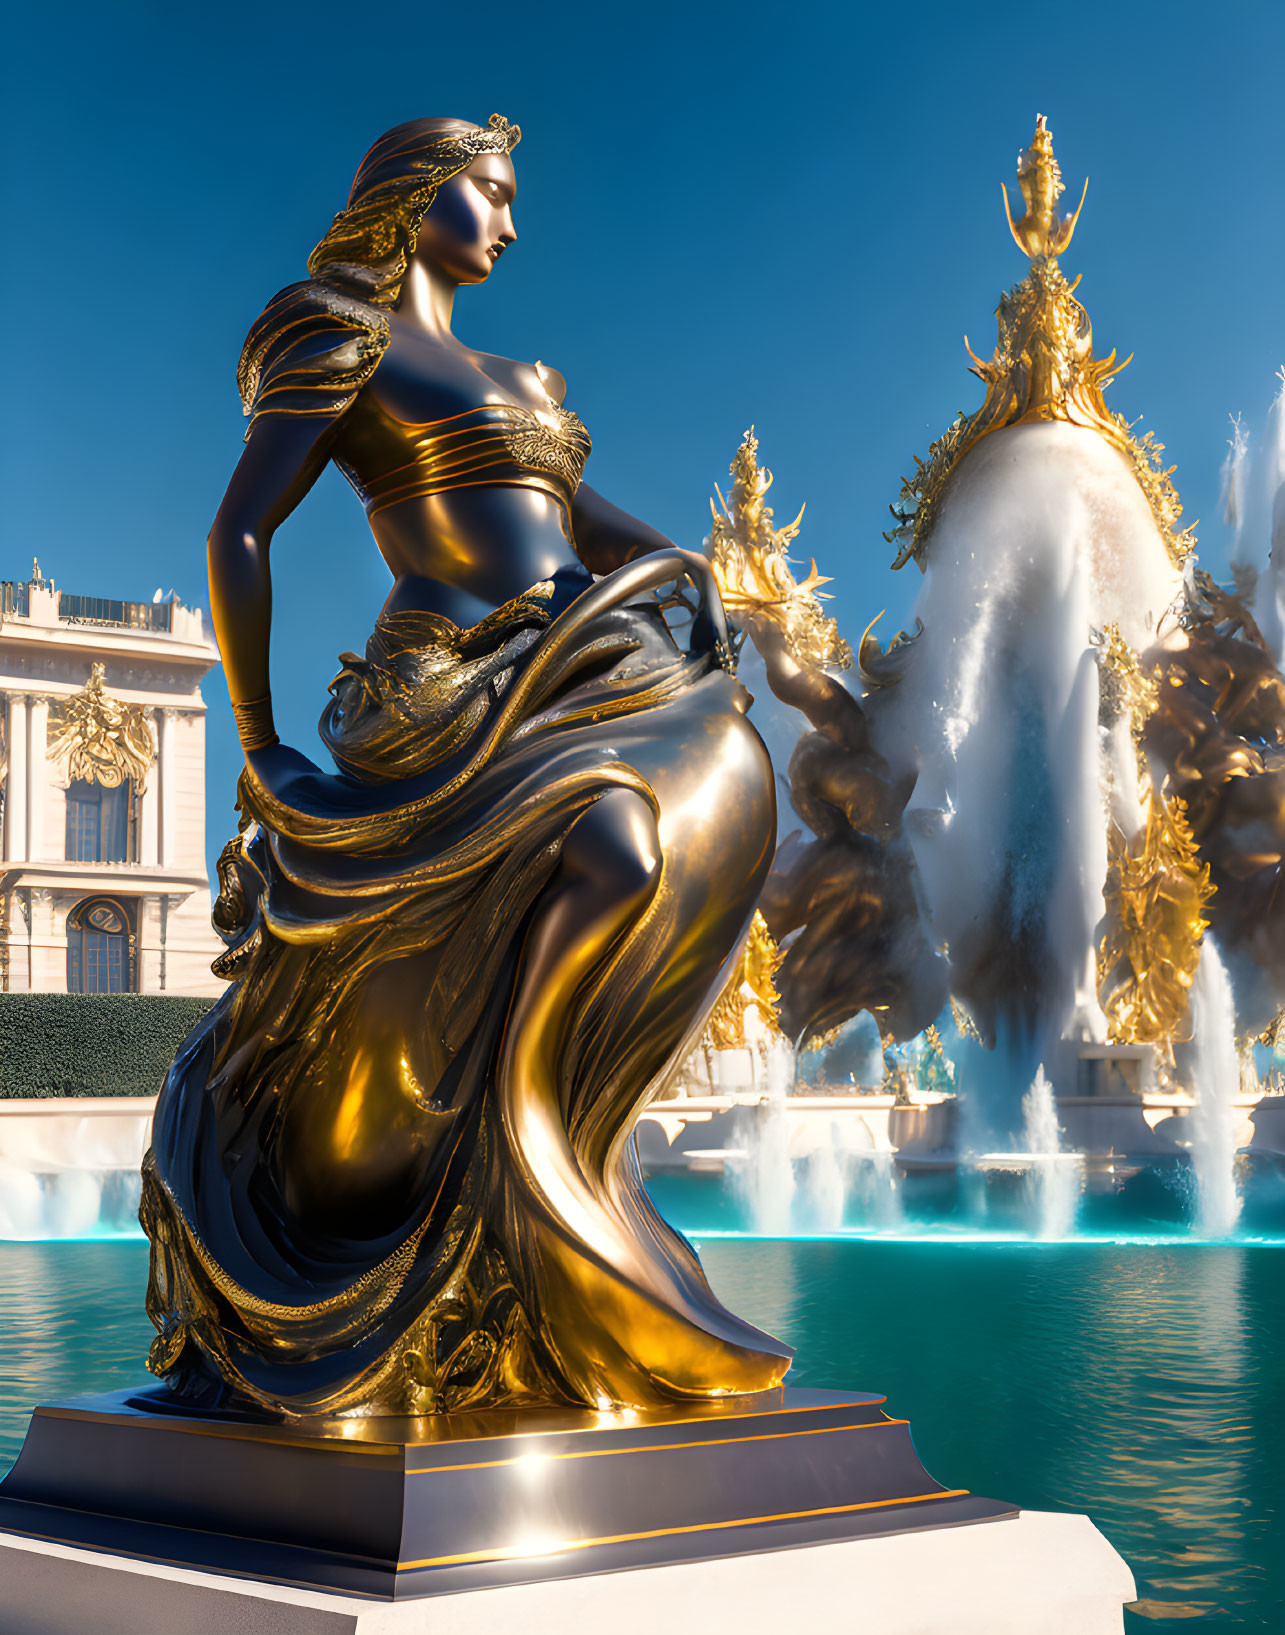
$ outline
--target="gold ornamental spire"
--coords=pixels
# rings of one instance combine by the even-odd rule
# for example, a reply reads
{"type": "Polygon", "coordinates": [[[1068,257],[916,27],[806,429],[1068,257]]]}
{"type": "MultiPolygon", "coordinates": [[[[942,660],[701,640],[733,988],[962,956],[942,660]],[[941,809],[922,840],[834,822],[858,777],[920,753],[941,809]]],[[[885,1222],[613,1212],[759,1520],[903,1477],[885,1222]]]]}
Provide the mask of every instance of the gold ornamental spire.
{"type": "Polygon", "coordinates": [[[971,417],[960,416],[903,483],[898,502],[891,507],[897,526],[884,537],[899,547],[894,569],[914,558],[923,568],[925,549],[947,481],[965,452],[994,430],[1034,421],[1062,421],[1095,431],[1126,456],[1145,494],[1174,564],[1180,566],[1195,546],[1191,530],[1178,527],[1182,508],[1168,471],[1159,462],[1163,448],[1149,433],[1137,440],[1123,417],[1108,410],[1103,395],[1107,383],[1129,362],[1117,363],[1114,349],[1103,359],[1094,358],[1090,318],[1074,294],[1080,278],[1068,283],[1058,259],[1069,246],[1083,206],[1088,181],[1075,212],[1064,216],[1058,212],[1064,186],[1044,116],[1039,114],[1033,140],[1018,156],[1017,179],[1026,210],[1020,220],[1013,220],[1007,188],[1002,189],[1010,233],[1031,264],[1027,276],[1003,296],[996,311],[999,338],[992,359],[983,362],[966,343],[975,373],[987,387],[985,401],[971,417]]]}
{"type": "Polygon", "coordinates": [[[1086,178],[1079,206],[1071,216],[1063,218],[1057,215],[1057,204],[1065,190],[1044,115],[1038,115],[1036,129],[1031,145],[1019,154],[1017,169],[1018,182],[1026,207],[1022,221],[1015,224],[1011,212],[1007,187],[1001,184],[1010,231],[1019,248],[1032,260],[1059,256],[1069,245],[1087,194],[1088,182],[1086,178]]]}
{"type": "Polygon", "coordinates": [[[772,472],[758,463],[758,442],[752,426],[745,434],[728,471],[733,481],[725,497],[717,485],[718,506],[711,499],[712,529],[707,541],[712,565],[724,605],[734,617],[747,623],[756,619],[778,627],[794,660],[824,667],[851,668],[852,650],[822,606],[831,595],[819,588],[833,580],[819,574],[813,558],[807,578],[796,581],[788,548],[799,533],[803,509],[788,526],[777,527],[766,497],[773,481],[772,472]]]}

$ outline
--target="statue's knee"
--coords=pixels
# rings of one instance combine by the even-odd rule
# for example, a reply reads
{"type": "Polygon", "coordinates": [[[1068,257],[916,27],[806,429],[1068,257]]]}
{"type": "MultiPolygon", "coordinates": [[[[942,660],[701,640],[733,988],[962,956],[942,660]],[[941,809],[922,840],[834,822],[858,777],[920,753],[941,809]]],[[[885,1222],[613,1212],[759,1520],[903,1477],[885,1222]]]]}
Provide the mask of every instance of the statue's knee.
{"type": "Polygon", "coordinates": [[[606,895],[623,902],[643,901],[656,889],[663,861],[653,808],[639,795],[628,789],[617,789],[603,796],[575,822],[564,843],[563,862],[568,871],[594,882],[606,895]]]}

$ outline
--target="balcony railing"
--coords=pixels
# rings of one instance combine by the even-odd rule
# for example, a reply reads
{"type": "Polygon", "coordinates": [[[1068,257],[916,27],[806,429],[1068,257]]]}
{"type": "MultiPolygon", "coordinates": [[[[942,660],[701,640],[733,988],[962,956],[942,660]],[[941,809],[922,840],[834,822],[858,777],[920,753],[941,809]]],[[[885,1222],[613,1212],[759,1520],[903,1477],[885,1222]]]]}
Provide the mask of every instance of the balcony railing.
{"type": "Polygon", "coordinates": [[[61,622],[124,627],[136,629],[169,632],[172,628],[173,603],[143,603],[75,595],[63,592],[60,597],[59,616],[61,622]]]}
{"type": "Polygon", "coordinates": [[[29,587],[28,583],[0,582],[0,618],[7,616],[27,617],[29,612],[29,587]]]}
{"type": "MultiPolygon", "coordinates": [[[[64,623],[171,632],[173,628],[173,602],[138,602],[79,595],[61,592],[58,600],[59,620],[64,623]]],[[[10,616],[31,617],[31,582],[0,581],[0,618],[10,616]]],[[[36,588],[47,588],[41,580],[36,588]]]]}

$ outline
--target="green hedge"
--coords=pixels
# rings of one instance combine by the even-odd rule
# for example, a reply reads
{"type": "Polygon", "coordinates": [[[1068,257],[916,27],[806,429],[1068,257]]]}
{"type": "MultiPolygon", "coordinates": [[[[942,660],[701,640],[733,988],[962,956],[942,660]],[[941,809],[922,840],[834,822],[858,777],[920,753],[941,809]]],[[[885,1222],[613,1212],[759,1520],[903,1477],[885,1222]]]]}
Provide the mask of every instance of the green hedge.
{"type": "Polygon", "coordinates": [[[167,994],[129,995],[86,995],[43,993],[0,993],[0,1098],[154,1095],[182,1040],[212,1005],[215,1000],[167,994]]]}

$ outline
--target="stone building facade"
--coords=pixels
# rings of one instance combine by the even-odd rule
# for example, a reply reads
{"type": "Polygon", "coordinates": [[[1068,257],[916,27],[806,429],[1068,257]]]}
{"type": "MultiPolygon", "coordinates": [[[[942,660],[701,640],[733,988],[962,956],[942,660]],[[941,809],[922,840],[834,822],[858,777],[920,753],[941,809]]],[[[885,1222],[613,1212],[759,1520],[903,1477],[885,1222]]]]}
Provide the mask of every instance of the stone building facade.
{"type": "Polygon", "coordinates": [[[61,593],[36,567],[27,583],[0,582],[0,988],[5,991],[160,992],[215,996],[224,986],[209,969],[221,946],[210,926],[210,892],[205,856],[205,708],[199,684],[219,659],[203,627],[201,612],[176,602],[130,603],[61,593]]]}

